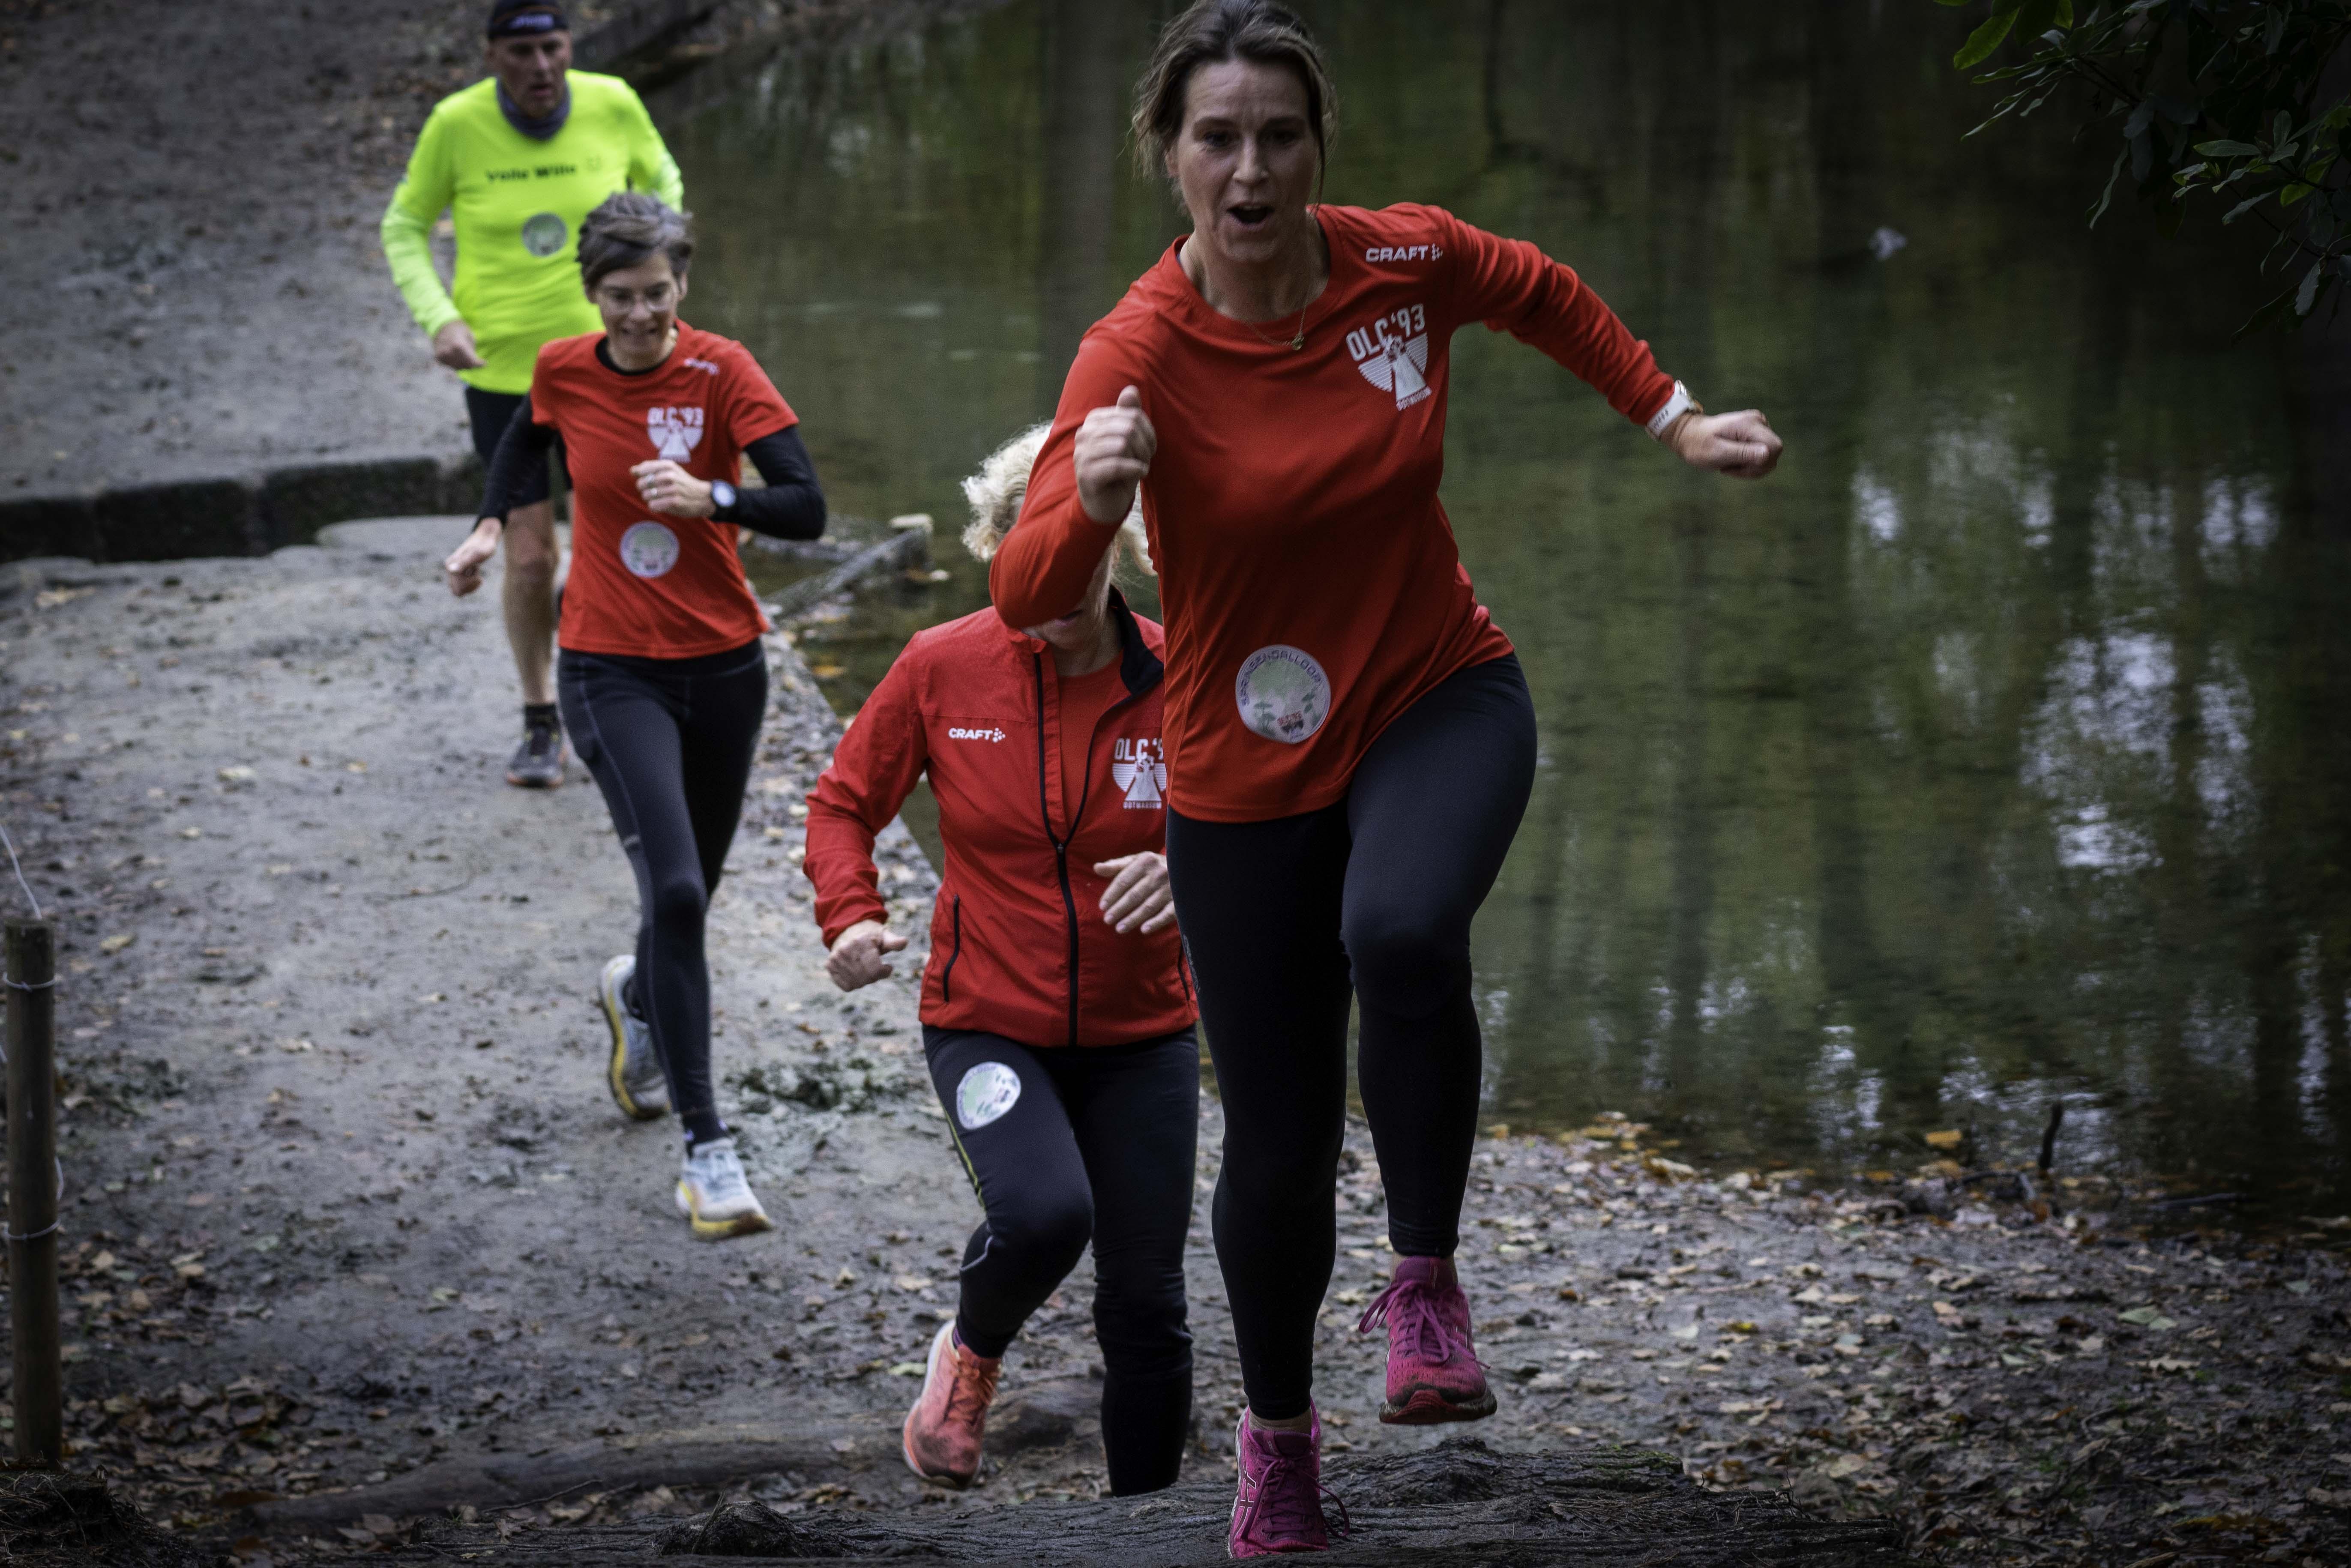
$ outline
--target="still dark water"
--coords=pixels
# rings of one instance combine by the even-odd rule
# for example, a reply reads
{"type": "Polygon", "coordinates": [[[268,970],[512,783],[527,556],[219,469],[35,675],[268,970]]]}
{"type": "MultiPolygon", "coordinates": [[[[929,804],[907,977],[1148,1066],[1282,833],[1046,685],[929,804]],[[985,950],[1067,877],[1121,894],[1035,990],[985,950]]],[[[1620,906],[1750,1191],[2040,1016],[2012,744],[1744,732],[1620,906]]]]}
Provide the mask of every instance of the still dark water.
{"type": "MultiPolygon", "coordinates": [[[[2067,1106],[2059,1166],[2250,1195],[2240,1214],[2335,1214],[2348,1207],[2351,552],[2314,517],[2288,346],[2231,338],[2259,297],[2232,244],[2157,244],[2135,211],[2091,235],[2081,221],[2110,155],[2052,122],[1960,141],[1986,103],[1946,63],[1966,17],[1919,4],[1327,3],[1310,5],[1343,93],[1332,200],[1435,202],[1573,264],[1713,408],[1765,407],[1790,449],[1773,481],[1745,487],[1683,472],[1565,372],[1508,339],[1466,330],[1456,345],[1447,501],[1479,590],[1521,652],[1541,718],[1542,759],[1532,807],[1475,939],[1493,1122],[1559,1128],[1621,1109],[1707,1160],[1905,1170],[1928,1155],[1924,1133],[1973,1125],[1988,1158],[2026,1156],[2054,1102],[2067,1106]]],[[[794,403],[839,511],[937,515],[949,582],[868,603],[810,651],[841,708],[854,709],[910,631],[984,604],[984,578],[956,549],[960,479],[994,444],[1050,412],[1075,340],[1182,226],[1164,191],[1125,172],[1122,100],[1165,6],[1035,0],[835,54],[728,57],[655,97],[704,232],[692,319],[749,342],[794,403]]]]}

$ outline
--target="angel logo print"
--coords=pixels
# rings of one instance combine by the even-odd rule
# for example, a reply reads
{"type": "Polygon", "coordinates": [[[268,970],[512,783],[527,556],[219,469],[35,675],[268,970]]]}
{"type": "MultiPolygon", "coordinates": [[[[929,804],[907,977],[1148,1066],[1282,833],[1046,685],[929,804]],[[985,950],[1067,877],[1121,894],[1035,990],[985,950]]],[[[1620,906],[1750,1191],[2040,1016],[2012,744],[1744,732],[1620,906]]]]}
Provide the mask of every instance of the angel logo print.
{"type": "Polygon", "coordinates": [[[1167,775],[1163,741],[1156,738],[1123,738],[1113,741],[1112,769],[1113,780],[1124,794],[1123,808],[1133,810],[1155,810],[1164,807],[1167,775]]]}
{"type": "Polygon", "coordinates": [[[680,407],[656,407],[647,410],[648,433],[658,456],[683,464],[688,462],[703,434],[705,410],[698,406],[680,407]]]}
{"type": "Polygon", "coordinates": [[[1429,347],[1424,307],[1416,304],[1402,308],[1348,335],[1345,342],[1360,373],[1374,386],[1393,393],[1398,411],[1411,407],[1431,395],[1426,378],[1429,347]]]}

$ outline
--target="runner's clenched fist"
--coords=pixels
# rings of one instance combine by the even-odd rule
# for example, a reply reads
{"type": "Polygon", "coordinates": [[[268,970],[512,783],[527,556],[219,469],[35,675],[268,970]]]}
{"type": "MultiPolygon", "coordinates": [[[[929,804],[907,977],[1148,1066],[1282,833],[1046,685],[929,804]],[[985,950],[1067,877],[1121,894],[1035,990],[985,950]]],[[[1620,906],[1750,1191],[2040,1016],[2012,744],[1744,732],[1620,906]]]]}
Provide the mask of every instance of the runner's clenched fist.
{"type": "Polygon", "coordinates": [[[634,464],[629,471],[646,507],[657,513],[684,517],[707,517],[716,510],[711,484],[695,477],[673,460],[656,459],[634,464]]]}
{"type": "Polygon", "coordinates": [[[1098,524],[1115,525],[1123,520],[1132,507],[1139,483],[1148,471],[1156,449],[1155,429],[1143,409],[1138,389],[1129,384],[1120,392],[1116,405],[1094,409],[1086,416],[1076,435],[1073,451],[1079,497],[1085,514],[1098,524]]]}
{"type": "Polygon", "coordinates": [[[1750,479],[1766,477],[1776,468],[1783,444],[1760,411],[1750,409],[1712,416],[1695,412],[1683,415],[1667,434],[1667,444],[1691,465],[1721,473],[1727,476],[1750,479]]]}
{"type": "Polygon", "coordinates": [[[909,939],[889,930],[881,923],[868,920],[858,922],[843,932],[830,950],[826,966],[828,976],[842,991],[852,991],[893,975],[886,956],[905,950],[909,939]]]}

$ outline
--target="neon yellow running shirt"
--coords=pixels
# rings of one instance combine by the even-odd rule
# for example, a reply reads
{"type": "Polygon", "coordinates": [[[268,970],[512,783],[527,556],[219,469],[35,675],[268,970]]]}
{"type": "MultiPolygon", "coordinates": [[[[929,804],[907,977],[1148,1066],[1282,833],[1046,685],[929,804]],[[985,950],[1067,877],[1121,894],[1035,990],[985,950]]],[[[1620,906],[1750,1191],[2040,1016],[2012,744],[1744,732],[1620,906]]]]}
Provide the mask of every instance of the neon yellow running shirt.
{"type": "Polygon", "coordinates": [[[454,319],[468,323],[485,367],[458,372],[464,381],[488,392],[528,392],[538,349],[546,341],[601,329],[601,317],[582,290],[576,254],[578,232],[584,216],[606,197],[623,189],[649,190],[674,208],[683,204],[682,175],[634,90],[619,78],[574,70],[567,74],[571,107],[563,128],[543,141],[515,130],[499,108],[494,77],[443,99],[429,117],[381,224],[381,244],[394,278],[420,328],[430,337],[454,319]],[[452,214],[456,241],[454,292],[444,289],[430,254],[429,231],[445,207],[452,214]]]}

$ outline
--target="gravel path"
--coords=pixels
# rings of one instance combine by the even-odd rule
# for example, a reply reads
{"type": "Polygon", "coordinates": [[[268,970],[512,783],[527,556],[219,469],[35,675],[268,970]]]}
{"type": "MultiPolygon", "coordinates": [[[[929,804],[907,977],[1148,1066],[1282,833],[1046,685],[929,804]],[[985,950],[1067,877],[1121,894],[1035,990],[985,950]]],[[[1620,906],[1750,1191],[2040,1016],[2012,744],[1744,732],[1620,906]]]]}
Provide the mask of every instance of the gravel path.
{"type": "MultiPolygon", "coordinates": [[[[994,1479],[956,1499],[917,1488],[890,1451],[908,1366],[951,1301],[953,1257],[974,1212],[920,1079],[908,966],[847,1005],[822,979],[798,862],[800,797],[839,731],[785,638],[771,643],[777,691],[747,818],[712,915],[723,1094],[781,1232],[721,1247],[691,1242],[668,1205],[674,1130],[622,1124],[602,1093],[592,976],[630,938],[633,894],[591,784],[527,795],[498,781],[510,722],[493,598],[451,601],[431,575],[452,520],[350,527],[265,559],[0,570],[0,813],[63,933],[71,1416],[78,1459],[114,1467],[151,1514],[195,1531],[223,1531],[241,1505],[357,1487],[347,1523],[270,1548],[286,1560],[419,1528],[369,1511],[366,1489],[415,1477],[455,1486],[487,1458],[607,1444],[614,1480],[516,1511],[475,1505],[474,1532],[602,1526],[747,1494],[782,1507],[992,1506],[1093,1493],[1102,1466],[1085,1408],[1092,1350],[1083,1269],[1013,1354],[1006,1393],[1062,1392],[1008,1418],[994,1479]],[[780,1441],[820,1427],[849,1434],[796,1469],[723,1488],[651,1485],[666,1435],[733,1424],[780,1441]]],[[[2213,1231],[2148,1239],[2093,1175],[2033,1207],[2014,1179],[1930,1165],[1903,1188],[1815,1192],[1795,1173],[1690,1173],[1620,1120],[1558,1137],[1489,1136],[1478,1150],[1463,1264],[1503,1409],[1479,1435],[1502,1448],[1616,1440],[1663,1447],[1711,1486],[1790,1488],[1807,1507],[1894,1513],[1949,1562],[2335,1561],[2351,1484],[2351,1296],[2336,1220],[2297,1241],[2252,1244],[2213,1231]]],[[[1322,1396],[1335,1451],[1375,1453],[1436,1439],[1376,1424],[1380,1350],[1353,1322],[1384,1271],[1376,1167],[1354,1128],[1342,1186],[1342,1265],[1324,1319],[1322,1396]]],[[[1238,1382],[1202,1203],[1192,1257],[1202,1466],[1228,1466],[1238,1382]]],[[[917,849],[896,830],[886,858],[910,929],[921,928],[934,881],[917,849]]],[[[1219,1125],[1204,1108],[1202,1191],[1211,1184],[1219,1125]]]]}

